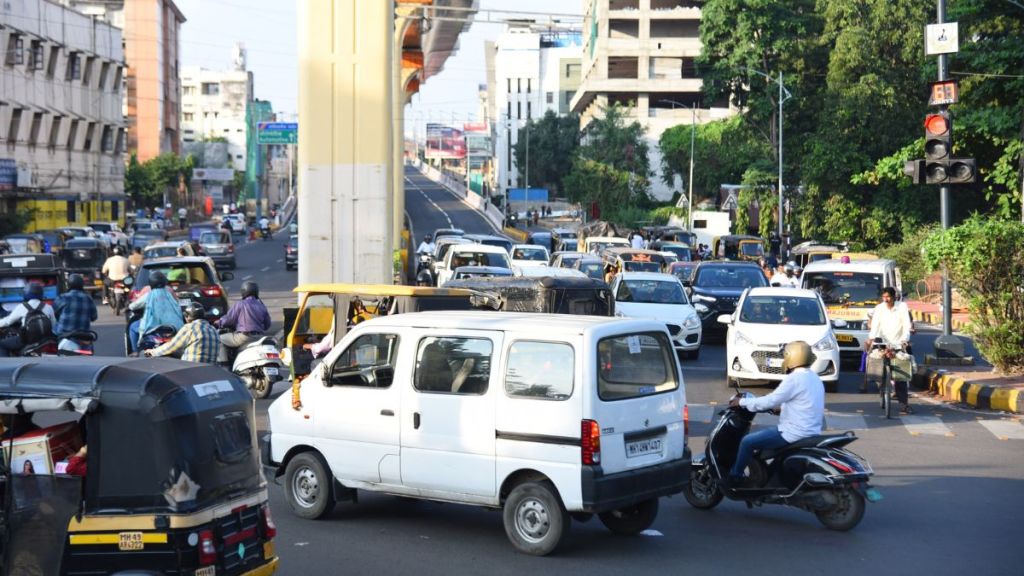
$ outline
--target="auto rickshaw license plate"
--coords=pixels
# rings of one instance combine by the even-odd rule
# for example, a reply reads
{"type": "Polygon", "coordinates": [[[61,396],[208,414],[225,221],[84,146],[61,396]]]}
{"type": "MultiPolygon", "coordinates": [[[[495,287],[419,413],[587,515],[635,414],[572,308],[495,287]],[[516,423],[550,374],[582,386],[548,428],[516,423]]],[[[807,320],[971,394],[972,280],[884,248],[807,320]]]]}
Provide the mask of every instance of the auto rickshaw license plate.
{"type": "Polygon", "coordinates": [[[119,550],[125,551],[138,550],[142,550],[144,547],[142,532],[121,532],[119,535],[119,550]]]}
{"type": "Polygon", "coordinates": [[[850,335],[844,334],[838,334],[837,332],[836,337],[837,342],[844,343],[850,343],[854,342],[854,337],[850,335]]]}

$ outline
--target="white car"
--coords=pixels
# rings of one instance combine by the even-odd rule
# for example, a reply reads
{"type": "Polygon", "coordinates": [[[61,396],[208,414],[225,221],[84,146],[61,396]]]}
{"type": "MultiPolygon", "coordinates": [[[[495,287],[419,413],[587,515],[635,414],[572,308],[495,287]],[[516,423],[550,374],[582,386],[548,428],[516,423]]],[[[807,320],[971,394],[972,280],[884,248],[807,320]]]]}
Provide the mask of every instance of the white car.
{"type": "Polygon", "coordinates": [[[238,234],[246,232],[246,224],[244,215],[240,214],[227,214],[222,217],[222,221],[227,220],[231,223],[232,233],[238,234]]]}
{"type": "Polygon", "coordinates": [[[702,335],[702,324],[699,316],[688,298],[681,282],[671,274],[648,272],[622,272],[616,276],[612,283],[612,291],[616,300],[616,316],[634,318],[650,318],[664,322],[672,338],[673,344],[677,352],[682,352],[690,359],[698,359],[702,335]]]}
{"type": "Polygon", "coordinates": [[[486,266],[504,268],[512,270],[508,252],[500,247],[473,243],[453,244],[446,252],[441,266],[435,265],[437,286],[442,286],[451,279],[456,269],[465,266],[486,266]]]}
{"type": "Polygon", "coordinates": [[[783,347],[790,342],[802,340],[811,346],[816,358],[811,368],[825,381],[827,391],[835,391],[839,375],[839,349],[824,305],[817,292],[804,289],[769,287],[750,288],[743,294],[733,314],[719,316],[718,321],[729,326],[726,339],[727,355],[727,374],[730,385],[734,380],[781,381],[785,375],[782,367],[783,347]]]}
{"type": "Polygon", "coordinates": [[[527,244],[514,244],[510,252],[513,267],[547,266],[550,259],[550,255],[547,249],[543,246],[527,244]]]}
{"type": "Polygon", "coordinates": [[[122,230],[117,222],[91,222],[87,225],[92,228],[99,234],[105,237],[110,246],[121,246],[127,248],[129,244],[129,238],[122,230]]]}

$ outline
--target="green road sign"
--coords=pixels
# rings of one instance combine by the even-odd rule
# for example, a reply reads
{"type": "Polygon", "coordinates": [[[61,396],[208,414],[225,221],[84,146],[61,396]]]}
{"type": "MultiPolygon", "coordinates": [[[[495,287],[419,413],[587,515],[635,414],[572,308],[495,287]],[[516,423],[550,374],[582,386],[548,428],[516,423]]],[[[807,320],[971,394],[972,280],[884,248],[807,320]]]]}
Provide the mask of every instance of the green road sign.
{"type": "Polygon", "coordinates": [[[297,133],[298,127],[297,123],[260,122],[258,125],[258,144],[297,144],[297,133]]]}

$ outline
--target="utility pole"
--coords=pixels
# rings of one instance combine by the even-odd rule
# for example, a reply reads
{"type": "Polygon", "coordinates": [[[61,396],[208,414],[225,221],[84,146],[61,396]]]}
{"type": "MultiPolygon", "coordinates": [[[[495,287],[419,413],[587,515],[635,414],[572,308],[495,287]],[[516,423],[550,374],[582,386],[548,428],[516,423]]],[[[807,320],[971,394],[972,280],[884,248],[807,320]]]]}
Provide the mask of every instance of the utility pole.
{"type": "Polygon", "coordinates": [[[689,166],[688,187],[688,231],[693,232],[693,179],[694,163],[695,141],[695,109],[696,103],[691,104],[691,145],[689,166]]]}
{"type": "MultiPolygon", "coordinates": [[[[783,175],[783,100],[783,74],[781,70],[779,72],[778,85],[779,89],[778,104],[779,109],[778,114],[778,234],[781,245],[788,248],[788,242],[785,241],[784,230],[784,208],[783,175]]],[[[780,246],[780,256],[783,250],[780,246]]]]}
{"type": "MultiPolygon", "coordinates": [[[[942,283],[943,307],[943,336],[952,336],[952,298],[948,272],[943,268],[942,283]]],[[[949,186],[944,184],[940,188],[940,217],[943,230],[948,230],[951,225],[951,199],[949,186]]],[[[948,80],[948,66],[946,54],[939,54],[938,59],[938,81],[948,80]]],[[[937,24],[945,24],[946,10],[946,0],[937,0],[937,24]]]]}

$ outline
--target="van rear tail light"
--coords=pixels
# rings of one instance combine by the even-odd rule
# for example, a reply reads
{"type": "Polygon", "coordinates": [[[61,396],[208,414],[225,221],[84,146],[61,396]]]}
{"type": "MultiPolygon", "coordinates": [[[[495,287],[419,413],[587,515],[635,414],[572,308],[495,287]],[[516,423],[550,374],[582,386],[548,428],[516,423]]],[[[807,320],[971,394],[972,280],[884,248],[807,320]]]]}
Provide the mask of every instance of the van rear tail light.
{"type": "Polygon", "coordinates": [[[689,428],[690,426],[690,421],[689,416],[688,405],[684,405],[682,413],[684,425],[684,436],[689,438],[690,432],[689,428]]]}
{"type": "Polygon", "coordinates": [[[601,461],[601,454],[600,429],[599,425],[595,420],[581,420],[581,456],[583,465],[598,465],[601,461]]]}
{"type": "Polygon", "coordinates": [[[207,566],[215,564],[217,555],[214,543],[214,538],[212,530],[204,530],[199,533],[199,566],[207,566]]]}
{"type": "Polygon", "coordinates": [[[262,520],[264,538],[269,539],[275,538],[277,533],[276,526],[272,519],[270,510],[268,505],[265,504],[260,507],[262,520]]]}

